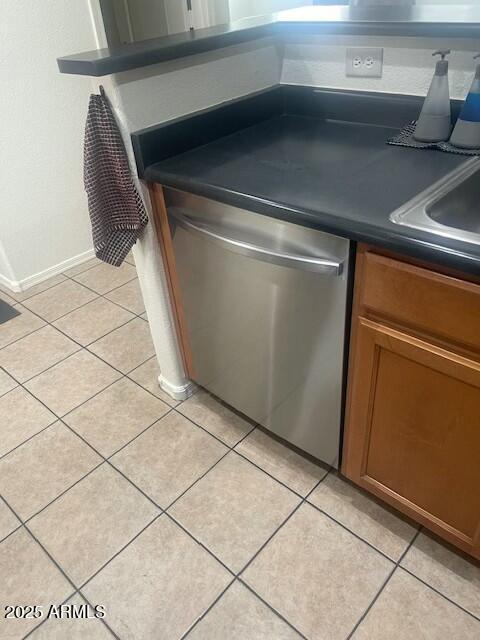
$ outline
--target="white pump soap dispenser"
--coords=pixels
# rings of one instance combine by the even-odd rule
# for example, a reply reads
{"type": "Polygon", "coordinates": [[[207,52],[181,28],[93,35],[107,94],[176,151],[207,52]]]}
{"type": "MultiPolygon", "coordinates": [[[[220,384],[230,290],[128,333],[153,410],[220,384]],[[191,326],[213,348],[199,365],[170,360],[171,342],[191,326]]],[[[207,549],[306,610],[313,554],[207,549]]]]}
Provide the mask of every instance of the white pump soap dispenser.
{"type": "Polygon", "coordinates": [[[419,118],[413,136],[417,140],[423,142],[439,142],[448,140],[452,129],[448,74],[448,62],[445,58],[450,52],[450,50],[435,51],[433,55],[441,55],[441,60],[436,63],[435,74],[433,78],[419,118]]]}

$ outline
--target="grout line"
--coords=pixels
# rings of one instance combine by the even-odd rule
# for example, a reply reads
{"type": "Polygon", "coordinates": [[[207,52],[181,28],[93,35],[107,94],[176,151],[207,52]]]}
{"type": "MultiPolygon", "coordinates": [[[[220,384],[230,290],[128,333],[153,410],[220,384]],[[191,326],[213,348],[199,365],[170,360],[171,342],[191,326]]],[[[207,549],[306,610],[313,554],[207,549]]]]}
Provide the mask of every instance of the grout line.
{"type": "Polygon", "coordinates": [[[219,442],[225,447],[231,451],[251,433],[256,427],[256,425],[244,436],[236,444],[232,446],[228,445],[225,441],[221,440],[220,437],[211,432],[205,427],[201,425],[191,418],[180,411],[179,407],[190,398],[188,398],[182,402],[177,407],[173,407],[173,410],[179,415],[195,426],[199,428],[204,432],[219,442]]]}
{"type": "Polygon", "coordinates": [[[220,564],[221,564],[226,571],[234,578],[236,577],[235,572],[231,569],[211,550],[202,542],[191,533],[183,524],[170,514],[166,511],[164,511],[164,514],[198,545],[202,548],[220,564]]]}
{"type": "Polygon", "coordinates": [[[95,471],[101,467],[105,462],[103,459],[91,469],[87,473],[63,490],[58,495],[43,506],[37,511],[22,521],[23,524],[25,525],[32,521],[36,517],[69,491],[89,476],[95,471]]]}
{"type": "Polygon", "coordinates": [[[5,453],[0,455],[0,460],[12,453],[28,442],[54,425],[58,420],[55,415],[55,419],[51,423],[44,427],[34,434],[33,434],[17,445],[5,453]]]}
{"type": "MultiPolygon", "coordinates": [[[[270,478],[274,480],[288,490],[293,493],[298,497],[303,500],[304,496],[281,480],[277,478],[264,469],[255,462],[251,460],[246,456],[234,448],[232,451],[237,455],[245,460],[251,464],[270,478]]],[[[326,475],[330,472],[328,471],[325,475],[326,475]]],[[[325,476],[321,479],[323,480],[325,476]]]]}
{"type": "MultiPolygon", "coordinates": [[[[103,624],[113,637],[117,640],[121,640],[120,638],[113,630],[106,621],[105,619],[107,616],[107,612],[105,609],[105,616],[102,618],[97,618],[98,621],[103,624]]],[[[79,590],[78,589],[77,593],[93,610],[94,608],[90,602],[83,593],[79,590]]]]}
{"type": "Polygon", "coordinates": [[[460,609],[474,619],[475,621],[480,622],[480,617],[476,615],[458,603],[453,600],[449,597],[418,576],[410,570],[399,564],[397,568],[408,574],[446,600],[453,605],[460,609]]]}
{"type": "Polygon", "coordinates": [[[420,527],[395,564],[393,568],[386,578],[373,599],[359,619],[345,640],[351,640],[358,629],[383,592],[389,582],[402,561],[420,534],[421,528],[420,527]]]}
{"type": "Polygon", "coordinates": [[[238,577],[238,581],[246,588],[266,606],[277,616],[281,619],[292,629],[304,640],[308,640],[308,638],[302,633],[285,617],[271,605],[268,601],[263,598],[248,585],[242,578],[238,577]]]}
{"type": "MultiPolygon", "coordinates": [[[[25,635],[22,640],[26,640],[28,638],[42,626],[50,619],[48,618],[43,618],[40,622],[25,635]]],[[[63,605],[66,604],[71,598],[75,597],[75,596],[78,592],[76,589],[74,593],[73,593],[65,599],[59,604],[63,605]]]]}
{"type": "MultiPolygon", "coordinates": [[[[22,525],[30,536],[40,547],[64,577],[74,590],[63,602],[66,602],[78,593],[90,604],[86,596],[80,590],[87,584],[116,557],[157,520],[161,517],[162,513],[159,513],[126,544],[118,551],[91,576],[78,587],[62,567],[50,553],[43,544],[30,529],[24,521],[22,525]]],[[[9,504],[1,494],[0,497],[10,509],[15,516],[21,521],[20,517],[9,504]]],[[[116,638],[119,638],[108,625],[105,621],[104,623],[116,638]]],[[[43,620],[40,624],[29,632],[26,637],[47,620],[43,620]]],[[[17,530],[22,528],[18,526],[17,530]]]]}
{"type": "Polygon", "coordinates": [[[14,533],[23,526],[23,524],[21,520],[20,520],[15,512],[10,506],[3,496],[0,493],[0,499],[4,504],[6,508],[10,511],[18,522],[19,524],[9,533],[1,539],[0,538],[0,543],[7,539],[8,537],[14,533]]]}
{"type": "Polygon", "coordinates": [[[184,634],[183,633],[179,640],[184,640],[191,632],[206,616],[215,605],[221,600],[224,595],[236,581],[235,577],[221,592],[207,608],[190,626],[184,634]]]}
{"type": "Polygon", "coordinates": [[[108,459],[104,461],[118,473],[134,487],[139,492],[146,498],[157,508],[162,512],[165,510],[150,496],[134,482],[124,473],[109,460],[108,459]]]}
{"type": "MultiPolygon", "coordinates": [[[[46,326],[50,326],[51,327],[63,335],[79,347],[78,349],[64,358],[52,365],[48,367],[40,373],[36,374],[27,380],[21,382],[11,373],[7,370],[5,370],[7,374],[11,376],[18,384],[24,386],[26,383],[31,381],[57,365],[83,350],[95,357],[121,375],[121,377],[127,377],[136,369],[147,363],[154,355],[147,358],[132,369],[125,373],[92,351],[86,346],[83,345],[58,328],[53,325],[49,322],[44,320],[47,324],[34,331],[38,331],[46,326]]],[[[81,406],[93,397],[105,389],[100,390],[74,408],[69,411],[66,415],[81,406]]],[[[134,380],[129,378],[132,382],[158,399],[157,397],[134,380]]],[[[117,329],[113,329],[99,339],[99,340],[114,332],[117,329]]],[[[138,316],[136,316],[127,321],[123,326],[135,320],[138,316]]],[[[107,388],[119,380],[119,378],[105,387],[107,388]]],[[[24,387],[28,392],[34,395],[30,390],[24,387]]],[[[97,341],[95,341],[88,346],[92,346],[97,341]]],[[[33,314],[36,315],[43,320],[38,314],[33,314]]]]}
{"type": "MultiPolygon", "coordinates": [[[[398,562],[389,556],[383,551],[362,537],[357,533],[345,525],[330,514],[314,504],[308,501],[308,505],[312,507],[317,511],[338,525],[343,529],[351,534],[356,538],[378,553],[393,564],[398,562]]],[[[415,540],[418,530],[414,537],[415,540]]],[[[408,551],[409,546],[408,544],[407,549],[408,551]]]]}
{"type": "MultiPolygon", "coordinates": [[[[77,587],[68,575],[58,563],[30,529],[24,521],[23,526],[32,539],[36,542],[60,572],[67,581],[73,588],[73,593],[69,595],[64,602],[72,597],[77,591],[77,587]]],[[[1,496],[3,500],[7,503],[11,510],[16,516],[20,520],[19,514],[10,506],[3,496],[1,496]]]]}
{"type": "MultiPolygon", "coordinates": [[[[19,384],[24,385],[32,381],[36,378],[42,375],[56,366],[62,363],[68,359],[72,356],[80,352],[82,348],[79,348],[74,351],[70,353],[56,362],[54,364],[50,365],[40,372],[30,377],[25,380],[21,381],[18,379],[19,384]]],[[[13,377],[14,374],[8,373],[13,377]]],[[[51,325],[46,325],[49,326],[51,325]]]]}
{"type": "Polygon", "coordinates": [[[311,494],[325,479],[329,475],[330,471],[322,478],[318,481],[307,495],[301,499],[301,500],[287,517],[283,521],[273,532],[252,557],[237,574],[237,577],[240,577],[247,569],[270,542],[273,538],[302,506],[306,503],[307,499],[311,494]]]}
{"type": "MultiPolygon", "coordinates": [[[[228,450],[210,467],[176,498],[164,509],[167,511],[178,501],[194,486],[201,480],[213,469],[225,458],[227,457],[229,453],[234,452],[234,449],[227,447],[228,450]]],[[[246,434],[239,442],[239,443],[243,441],[249,434],[246,434]]]]}
{"type": "MultiPolygon", "coordinates": [[[[54,276],[50,276],[53,278],[60,276],[64,276],[65,280],[61,280],[61,281],[47,287],[43,290],[37,293],[33,293],[33,294],[26,297],[21,300],[16,300],[13,296],[18,293],[22,294],[23,293],[27,293],[28,289],[24,292],[12,292],[12,294],[6,293],[8,295],[13,299],[14,299],[17,304],[22,304],[26,301],[49,290],[54,288],[63,282],[67,281],[67,277],[64,273],[60,273],[54,276]]],[[[36,286],[38,285],[33,285],[32,288],[36,286]]],[[[40,282],[36,284],[41,284],[40,282]]]]}
{"type": "MultiPolygon", "coordinates": [[[[84,287],[99,296],[105,297],[108,294],[120,288],[138,278],[136,267],[127,263],[134,268],[135,272],[135,276],[127,280],[121,284],[110,289],[108,291],[102,292],[97,291],[81,282],[79,282],[76,278],[90,270],[89,269],[74,276],[63,274],[67,279],[76,283],[84,287]]],[[[101,265],[95,265],[93,268],[100,266],[101,265]]]]}
{"type": "Polygon", "coordinates": [[[91,582],[93,581],[98,574],[102,571],[116,558],[129,546],[147,530],[151,526],[164,515],[164,511],[158,514],[146,525],[127,543],[119,550],[106,562],[78,587],[78,589],[81,593],[83,597],[85,597],[82,590],[91,582]]]}

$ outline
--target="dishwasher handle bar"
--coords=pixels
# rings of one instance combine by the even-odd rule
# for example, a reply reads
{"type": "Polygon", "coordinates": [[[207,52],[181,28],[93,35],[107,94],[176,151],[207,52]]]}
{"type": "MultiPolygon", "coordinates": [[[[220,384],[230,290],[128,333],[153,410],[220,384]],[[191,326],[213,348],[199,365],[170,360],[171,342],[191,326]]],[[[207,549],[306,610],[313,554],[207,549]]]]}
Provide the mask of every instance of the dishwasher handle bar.
{"type": "Polygon", "coordinates": [[[252,243],[227,237],[220,233],[213,227],[203,222],[194,221],[174,207],[169,209],[169,214],[181,228],[195,235],[203,237],[235,253],[268,263],[331,276],[339,276],[344,272],[344,262],[325,258],[319,258],[271,250],[252,243]]]}

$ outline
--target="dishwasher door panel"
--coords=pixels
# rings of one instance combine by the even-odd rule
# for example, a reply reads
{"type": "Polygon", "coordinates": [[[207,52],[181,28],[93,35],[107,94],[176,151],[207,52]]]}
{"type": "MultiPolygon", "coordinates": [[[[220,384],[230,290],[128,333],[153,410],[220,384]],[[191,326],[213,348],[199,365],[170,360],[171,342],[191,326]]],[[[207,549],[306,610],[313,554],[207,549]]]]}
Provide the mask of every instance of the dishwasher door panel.
{"type": "Polygon", "coordinates": [[[344,343],[349,244],[344,239],[168,189],[166,194],[178,273],[192,351],[195,381],[236,409],[291,443],[329,464],[338,465],[342,393],[344,343]],[[241,247],[226,244],[206,235],[205,231],[221,231],[221,235],[240,242],[241,247]],[[295,268],[282,264],[300,251],[308,259],[305,264],[294,260],[295,268]],[[254,257],[251,247],[261,246],[261,253],[254,257]],[[317,258],[325,261],[318,266],[312,262],[317,258]]]}

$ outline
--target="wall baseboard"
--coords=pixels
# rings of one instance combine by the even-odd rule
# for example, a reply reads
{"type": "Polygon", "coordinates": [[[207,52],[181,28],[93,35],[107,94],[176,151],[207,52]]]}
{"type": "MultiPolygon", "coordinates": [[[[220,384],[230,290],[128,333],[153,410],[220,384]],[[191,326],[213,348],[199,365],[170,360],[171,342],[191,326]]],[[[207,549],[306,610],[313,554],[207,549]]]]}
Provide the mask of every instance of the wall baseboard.
{"type": "Polygon", "coordinates": [[[21,288],[19,282],[8,278],[2,274],[0,274],[0,285],[9,290],[15,292],[20,292],[21,288]]]}
{"type": "Polygon", "coordinates": [[[38,273],[21,280],[12,280],[0,274],[0,283],[12,291],[17,293],[26,291],[27,289],[67,270],[84,262],[96,256],[95,255],[93,248],[66,260],[38,273]]]}

